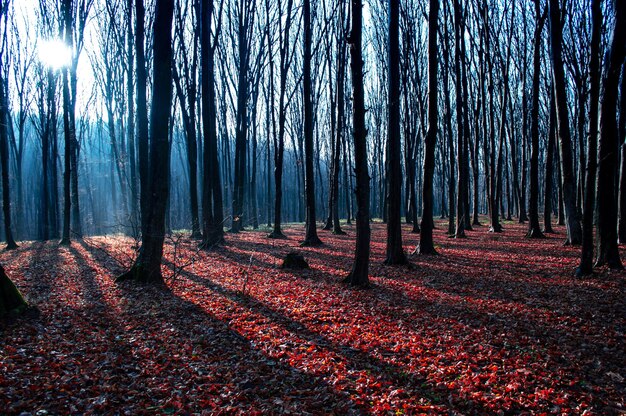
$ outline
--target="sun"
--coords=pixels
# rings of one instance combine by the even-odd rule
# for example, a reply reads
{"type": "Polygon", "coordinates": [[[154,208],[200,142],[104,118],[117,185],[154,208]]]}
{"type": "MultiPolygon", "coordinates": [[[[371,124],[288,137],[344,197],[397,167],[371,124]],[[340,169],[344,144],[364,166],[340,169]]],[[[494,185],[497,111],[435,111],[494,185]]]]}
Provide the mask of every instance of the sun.
{"type": "Polygon", "coordinates": [[[70,65],[72,57],[72,51],[64,42],[58,39],[49,39],[45,40],[39,40],[38,55],[40,62],[46,66],[56,70],[70,65]]]}

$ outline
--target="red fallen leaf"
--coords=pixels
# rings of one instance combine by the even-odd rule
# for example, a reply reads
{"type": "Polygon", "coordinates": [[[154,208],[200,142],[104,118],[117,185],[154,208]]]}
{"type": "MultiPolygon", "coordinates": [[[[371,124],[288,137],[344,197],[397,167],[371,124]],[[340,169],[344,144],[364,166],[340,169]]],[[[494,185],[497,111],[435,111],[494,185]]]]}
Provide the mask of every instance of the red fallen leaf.
{"type": "MultiPolygon", "coordinates": [[[[399,409],[406,414],[440,414],[555,413],[607,413],[623,400],[610,374],[623,374],[623,341],[618,329],[624,326],[623,276],[618,274],[587,281],[574,280],[569,272],[578,261],[578,250],[563,246],[557,237],[535,242],[523,238],[523,227],[512,223],[497,242],[483,228],[472,232],[467,240],[446,240],[440,223],[434,233],[444,255],[439,259],[413,257],[414,269],[384,267],[384,226],[373,224],[372,271],[373,291],[352,291],[339,284],[351,266],[353,237],[325,235],[325,247],[300,249],[313,269],[304,277],[276,269],[277,259],[297,246],[302,230],[287,229],[289,240],[268,242],[261,233],[251,232],[228,236],[229,244],[214,251],[197,253],[194,242],[183,240],[177,251],[181,259],[196,259],[170,286],[170,291],[114,284],[112,278],[121,271],[114,265],[132,251],[132,241],[121,238],[91,238],[66,250],[51,244],[23,243],[19,255],[0,252],[0,262],[11,263],[11,276],[31,301],[41,309],[41,317],[1,327],[3,343],[0,347],[0,412],[33,412],[34,403],[54,414],[126,411],[130,414],[173,412],[183,414],[199,413],[199,409],[218,414],[312,413],[316,414],[391,413],[399,409]],[[244,295],[242,270],[246,272],[248,284],[244,295]],[[96,406],[93,402],[98,396],[107,398],[96,406]]],[[[404,234],[406,245],[417,244],[414,235],[404,234]]],[[[172,246],[165,246],[166,258],[173,262],[172,246]]]]}

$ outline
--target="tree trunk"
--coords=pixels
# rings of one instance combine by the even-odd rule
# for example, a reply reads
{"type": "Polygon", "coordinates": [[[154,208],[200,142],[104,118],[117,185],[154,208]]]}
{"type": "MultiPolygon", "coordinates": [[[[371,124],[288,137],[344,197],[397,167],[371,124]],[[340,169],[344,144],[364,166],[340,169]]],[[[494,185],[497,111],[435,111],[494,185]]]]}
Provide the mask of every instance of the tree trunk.
{"type": "Polygon", "coordinates": [[[575,274],[579,277],[590,275],[593,271],[593,257],[594,251],[593,228],[596,193],[597,155],[598,135],[598,111],[600,80],[600,45],[603,19],[601,5],[601,0],[592,0],[591,8],[592,18],[592,28],[589,71],[590,83],[589,133],[586,180],[583,219],[581,260],[575,274]]]}
{"type": "Polygon", "coordinates": [[[142,236],[142,243],[139,255],[134,264],[128,272],[120,276],[117,280],[133,280],[146,283],[163,284],[163,277],[161,271],[161,264],[165,234],[165,220],[167,204],[169,199],[170,163],[169,128],[172,93],[172,37],[171,33],[174,4],[174,0],[156,0],[154,23],[153,54],[154,60],[153,71],[152,101],[150,118],[149,193],[146,234],[142,236]]]}
{"type": "Polygon", "coordinates": [[[303,79],[304,121],[304,141],[305,175],[306,210],[305,223],[305,239],[301,245],[306,246],[318,246],[322,243],[317,234],[316,219],[316,211],[314,171],[313,120],[312,84],[311,75],[311,64],[312,34],[311,9],[310,0],[303,0],[304,38],[303,79]]]}
{"type": "Polygon", "coordinates": [[[134,36],[132,28],[132,18],[133,0],[127,0],[127,13],[126,17],[127,21],[127,63],[128,67],[127,78],[127,109],[128,113],[127,120],[127,141],[130,176],[131,210],[131,222],[133,237],[136,238],[139,236],[139,227],[140,215],[138,207],[138,191],[136,159],[135,124],[135,118],[136,116],[135,109],[134,83],[133,78],[137,76],[134,70],[133,53],[134,46],[133,42],[134,36]]]}
{"type": "Polygon", "coordinates": [[[561,177],[566,226],[568,235],[566,243],[576,245],[581,244],[582,232],[576,206],[576,177],[573,170],[572,141],[569,120],[566,85],[562,56],[562,27],[559,0],[549,0],[551,54],[556,106],[557,113],[560,155],[561,177]]]}
{"type": "MultiPolygon", "coordinates": [[[[464,207],[466,187],[465,186],[465,162],[464,158],[465,154],[463,115],[465,111],[464,102],[464,98],[462,93],[461,66],[461,40],[462,34],[460,5],[458,0],[453,0],[454,10],[455,50],[455,65],[454,63],[455,77],[456,113],[457,149],[457,186],[456,217],[455,238],[465,238],[465,212],[464,207]]],[[[450,212],[452,212],[452,200],[450,200],[450,212]]]]}
{"type": "Polygon", "coordinates": [[[64,136],[64,143],[65,147],[64,152],[63,196],[64,205],[63,210],[63,222],[62,237],[59,244],[64,245],[70,245],[71,242],[70,237],[71,193],[70,195],[71,153],[71,143],[69,119],[69,91],[67,71],[63,69],[63,83],[62,87],[63,93],[63,114],[64,136]]]}
{"type": "MultiPolygon", "coordinates": [[[[452,112],[449,88],[450,78],[450,67],[449,62],[450,54],[449,31],[444,29],[443,37],[444,51],[442,54],[444,59],[443,70],[443,90],[445,110],[444,111],[444,121],[443,125],[445,129],[443,135],[447,143],[449,165],[448,184],[448,199],[450,208],[448,215],[448,236],[454,236],[456,227],[455,220],[456,213],[454,208],[455,200],[455,165],[456,165],[452,132],[452,112]]],[[[445,210],[445,202],[443,189],[442,188],[441,201],[441,209],[442,217],[445,210]]],[[[444,2],[444,21],[448,22],[448,2],[444,2]]]]}
{"type": "MultiPolygon", "coordinates": [[[[346,44],[345,37],[342,30],[338,38],[337,72],[336,109],[336,115],[335,146],[333,151],[332,174],[332,180],[331,211],[329,218],[332,216],[333,230],[333,234],[340,235],[345,234],[340,225],[339,212],[339,181],[340,163],[341,147],[343,140],[343,132],[345,124],[345,85],[346,63],[346,44]]],[[[342,2],[340,15],[341,21],[341,29],[344,29],[343,23],[344,9],[342,2]]]]}
{"type": "Polygon", "coordinates": [[[620,107],[619,130],[619,134],[618,138],[622,152],[621,163],[619,195],[619,214],[618,239],[621,244],[626,244],[626,74],[626,60],[622,67],[622,73],[620,91],[620,107]]]}
{"type": "Polygon", "coordinates": [[[350,273],[344,281],[352,286],[369,287],[369,277],[370,237],[371,236],[369,207],[370,201],[370,180],[368,169],[367,144],[366,140],[367,132],[365,122],[365,106],[363,76],[362,38],[362,0],[351,0],[352,27],[349,37],[353,91],[353,134],[355,162],[357,210],[356,221],[356,240],[355,259],[350,273]]]}
{"type": "MultiPolygon", "coordinates": [[[[275,188],[274,230],[267,236],[270,238],[286,238],[282,231],[282,195],[283,197],[282,183],[284,159],[284,143],[286,116],[286,111],[285,104],[287,80],[290,63],[290,30],[292,19],[293,0],[287,0],[285,24],[280,34],[281,38],[280,53],[280,66],[279,107],[278,136],[274,135],[274,156],[275,166],[274,170],[275,188]]],[[[270,86],[271,94],[273,97],[273,65],[270,63],[270,86]]],[[[281,4],[279,1],[279,11],[281,4]]]]}
{"type": "Polygon", "coordinates": [[[135,42],[136,75],[137,89],[137,107],[136,114],[137,134],[140,189],[141,236],[148,234],[147,233],[149,186],[148,178],[149,174],[149,139],[146,86],[147,80],[147,73],[144,47],[145,37],[145,32],[144,23],[145,15],[144,0],[135,0],[136,19],[135,42]]]}
{"type": "Polygon", "coordinates": [[[438,117],[437,100],[437,83],[438,49],[437,40],[438,22],[439,0],[429,0],[428,33],[428,129],[425,142],[425,152],[423,168],[423,175],[422,198],[423,208],[422,212],[420,241],[417,250],[420,254],[437,254],[433,242],[433,230],[434,226],[433,215],[433,179],[435,160],[435,152],[437,137],[437,121],[438,117]]]}
{"type": "MultiPolygon", "coordinates": [[[[209,0],[202,0],[200,8],[199,24],[201,32],[200,38],[201,58],[201,84],[202,96],[201,100],[202,126],[204,144],[203,163],[202,207],[203,215],[203,240],[200,247],[207,249],[223,242],[224,238],[223,221],[223,204],[220,169],[217,142],[217,129],[214,72],[215,40],[211,41],[211,29],[210,24],[213,12],[213,2],[209,0]]],[[[221,18],[217,30],[218,32],[221,25],[221,18]]]]}
{"type": "Polygon", "coordinates": [[[536,27],[534,39],[532,93],[531,124],[531,149],[530,172],[529,219],[529,225],[527,237],[532,238],[545,238],[540,228],[538,212],[539,185],[539,109],[541,48],[541,34],[544,23],[544,16],[541,15],[540,5],[538,1],[535,4],[536,27]]]}
{"type": "Polygon", "coordinates": [[[403,249],[402,240],[401,202],[402,186],[401,149],[400,124],[400,61],[399,30],[400,0],[389,0],[390,17],[389,22],[389,50],[388,57],[389,61],[388,122],[388,130],[386,166],[387,192],[387,235],[385,264],[392,265],[407,264],[408,261],[403,249]]]}
{"type": "Polygon", "coordinates": [[[244,216],[243,207],[244,209],[245,184],[246,168],[247,164],[246,155],[248,127],[248,79],[249,55],[247,37],[247,33],[249,29],[248,24],[249,24],[246,11],[241,3],[239,9],[239,13],[237,19],[238,30],[237,34],[238,50],[238,57],[237,98],[235,149],[234,183],[232,205],[232,219],[231,232],[237,233],[243,230],[244,216]]]}
{"type": "MultiPolygon", "coordinates": [[[[0,153],[1,173],[2,188],[4,225],[6,248],[8,250],[16,249],[18,246],[14,240],[11,223],[11,208],[10,193],[9,170],[9,158],[8,133],[7,126],[9,121],[8,114],[8,103],[6,95],[4,79],[4,57],[0,52],[0,153]]],[[[2,309],[0,306],[0,316],[2,313],[2,309]]]]}
{"type": "Polygon", "coordinates": [[[554,94],[553,91],[550,95],[549,114],[549,127],[546,159],[544,181],[544,233],[554,233],[551,220],[552,214],[553,189],[554,165],[554,158],[556,135],[556,112],[554,98],[554,94]]]}
{"type": "MultiPolygon", "coordinates": [[[[63,222],[62,237],[60,243],[62,245],[69,245],[71,241],[70,236],[71,203],[71,194],[70,185],[71,175],[71,165],[72,137],[70,122],[70,96],[69,85],[68,68],[62,68],[62,75],[63,122],[64,132],[64,163],[63,186],[63,222]]],[[[61,7],[61,11],[63,15],[65,38],[65,42],[71,45],[72,37],[71,27],[72,9],[71,0],[63,0],[61,7]]]]}
{"type": "Polygon", "coordinates": [[[618,151],[619,147],[617,117],[618,91],[620,74],[626,53],[626,5],[624,1],[613,1],[615,17],[612,37],[603,73],[603,81],[600,108],[600,129],[597,188],[598,202],[598,213],[597,226],[599,245],[596,266],[608,265],[611,269],[622,270],[623,266],[619,254],[617,242],[617,201],[615,200],[616,176],[618,165],[618,151]]]}

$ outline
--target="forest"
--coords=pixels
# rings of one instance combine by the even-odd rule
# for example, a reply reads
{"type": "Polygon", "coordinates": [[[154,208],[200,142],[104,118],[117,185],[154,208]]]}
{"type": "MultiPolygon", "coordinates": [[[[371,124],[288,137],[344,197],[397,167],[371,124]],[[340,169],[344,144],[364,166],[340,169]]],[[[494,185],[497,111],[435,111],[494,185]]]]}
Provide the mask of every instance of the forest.
{"type": "Polygon", "coordinates": [[[0,242],[0,415],[97,414],[385,414],[542,414],[621,415],[626,413],[626,276],[621,258],[626,250],[626,0],[0,0],[0,242]]]}

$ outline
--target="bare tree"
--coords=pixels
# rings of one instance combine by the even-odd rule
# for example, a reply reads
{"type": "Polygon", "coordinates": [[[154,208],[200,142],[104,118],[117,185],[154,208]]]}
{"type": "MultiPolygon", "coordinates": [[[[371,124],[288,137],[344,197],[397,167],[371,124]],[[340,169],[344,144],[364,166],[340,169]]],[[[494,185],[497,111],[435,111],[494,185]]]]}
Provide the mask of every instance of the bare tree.
{"type": "Polygon", "coordinates": [[[567,102],[565,78],[563,66],[562,51],[562,22],[563,16],[560,9],[559,0],[549,0],[550,44],[552,67],[552,73],[554,84],[558,126],[561,174],[561,180],[563,191],[563,198],[565,210],[565,220],[568,234],[567,239],[568,244],[577,245],[581,244],[582,232],[581,226],[578,216],[576,204],[576,179],[574,172],[572,158],[572,143],[569,122],[569,114],[567,102]]]}
{"type": "Polygon", "coordinates": [[[417,250],[420,254],[438,254],[434,248],[432,232],[434,227],[433,214],[433,180],[435,160],[435,151],[437,140],[438,119],[437,98],[437,77],[438,55],[437,35],[438,29],[439,0],[429,0],[428,29],[428,129],[425,140],[425,152],[423,168],[423,175],[422,198],[423,208],[420,229],[421,229],[420,240],[417,250]]]}
{"type": "Polygon", "coordinates": [[[609,48],[604,65],[600,107],[600,131],[598,155],[598,166],[597,193],[598,197],[597,208],[598,212],[597,227],[599,241],[596,266],[608,265],[612,270],[622,270],[623,266],[620,257],[617,242],[617,203],[615,190],[617,186],[618,152],[619,145],[617,119],[618,89],[621,70],[626,56],[626,24],[626,5],[624,1],[614,1],[613,8],[615,16],[609,48]]]}
{"type": "Polygon", "coordinates": [[[351,30],[348,40],[350,47],[351,66],[353,97],[353,135],[355,163],[357,210],[356,221],[356,240],[355,259],[350,274],[346,277],[345,282],[352,286],[363,287],[369,287],[369,275],[370,239],[371,235],[369,214],[370,180],[368,171],[365,117],[365,108],[363,78],[362,40],[362,0],[351,0],[351,30]]]}
{"type": "Polygon", "coordinates": [[[118,277],[117,281],[130,280],[158,284],[163,282],[163,277],[161,271],[161,264],[165,234],[165,218],[167,201],[169,196],[170,168],[169,124],[172,95],[172,36],[171,31],[172,27],[174,0],[156,0],[154,26],[154,33],[152,50],[154,62],[153,71],[152,101],[150,117],[150,143],[149,174],[147,183],[149,187],[147,204],[146,233],[142,234],[142,243],[138,257],[129,271],[118,277]]]}

